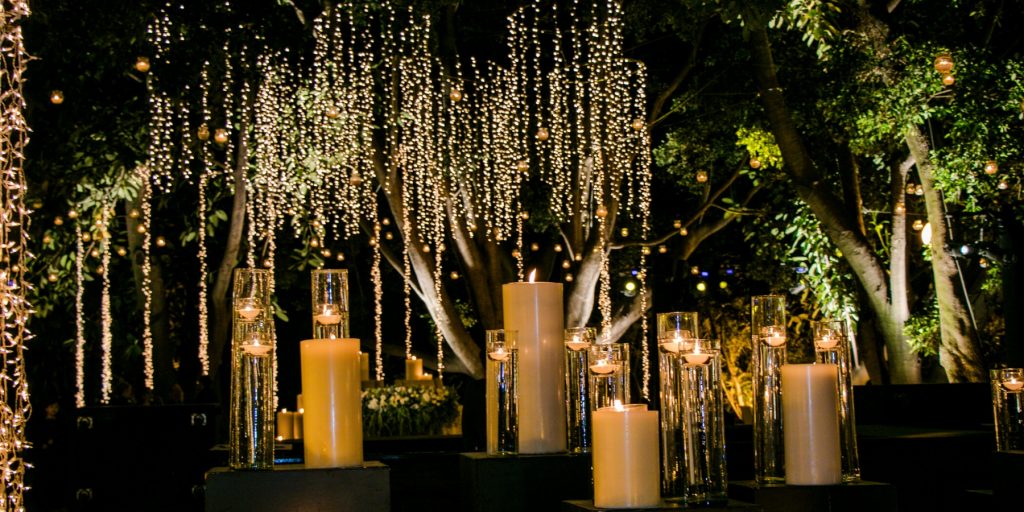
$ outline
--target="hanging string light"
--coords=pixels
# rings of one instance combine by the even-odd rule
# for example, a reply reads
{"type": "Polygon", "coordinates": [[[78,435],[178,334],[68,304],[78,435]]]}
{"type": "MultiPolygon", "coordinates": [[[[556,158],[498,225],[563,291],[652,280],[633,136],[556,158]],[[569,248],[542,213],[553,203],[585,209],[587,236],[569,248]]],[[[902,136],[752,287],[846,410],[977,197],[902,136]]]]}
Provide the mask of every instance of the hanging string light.
{"type": "MultiPolygon", "coordinates": [[[[113,319],[111,313],[110,251],[108,249],[108,237],[103,237],[99,244],[99,249],[102,254],[101,259],[100,271],[102,280],[101,305],[101,355],[102,367],[101,404],[108,404],[112,390],[112,345],[113,341],[112,330],[113,319]]],[[[109,208],[105,203],[100,206],[102,224],[105,229],[108,219],[109,208]]]]}
{"type": "Polygon", "coordinates": [[[76,406],[80,408],[86,406],[85,385],[85,352],[84,303],[83,299],[84,289],[84,273],[83,269],[85,253],[81,227],[76,223],[75,228],[76,249],[75,268],[75,279],[76,287],[75,310],[76,338],[75,351],[76,373],[75,377],[76,383],[76,406]]]}
{"type": "Polygon", "coordinates": [[[136,170],[136,178],[139,184],[140,191],[139,203],[141,207],[138,228],[141,228],[142,240],[141,248],[142,254],[140,269],[142,276],[143,309],[142,313],[143,325],[143,347],[145,379],[147,384],[147,389],[153,389],[154,372],[153,357],[153,340],[151,324],[152,303],[151,250],[152,243],[150,230],[147,228],[152,225],[152,188],[150,168],[146,165],[141,165],[136,170]]]}

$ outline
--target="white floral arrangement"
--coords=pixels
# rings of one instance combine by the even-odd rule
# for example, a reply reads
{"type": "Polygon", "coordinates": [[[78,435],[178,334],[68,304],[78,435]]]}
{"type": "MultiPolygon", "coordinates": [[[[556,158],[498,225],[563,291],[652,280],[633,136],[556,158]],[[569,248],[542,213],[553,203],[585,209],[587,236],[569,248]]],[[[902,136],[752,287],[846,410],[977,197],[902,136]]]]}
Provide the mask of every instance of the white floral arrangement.
{"type": "Polygon", "coordinates": [[[411,386],[413,387],[391,385],[366,389],[362,391],[363,421],[364,436],[375,437],[420,435],[439,435],[443,428],[456,420],[459,414],[458,397],[454,388],[446,387],[411,386]]]}

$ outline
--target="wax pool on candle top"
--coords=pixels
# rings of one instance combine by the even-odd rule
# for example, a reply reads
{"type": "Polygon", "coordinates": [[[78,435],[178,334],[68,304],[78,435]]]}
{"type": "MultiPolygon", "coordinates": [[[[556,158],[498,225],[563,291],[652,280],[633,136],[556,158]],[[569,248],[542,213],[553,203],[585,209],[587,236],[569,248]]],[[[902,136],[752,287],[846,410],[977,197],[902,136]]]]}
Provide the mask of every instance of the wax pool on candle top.
{"type": "Polygon", "coordinates": [[[594,506],[600,508],[635,508],[656,506],[660,502],[658,411],[648,411],[645,404],[633,404],[602,408],[593,412],[593,448],[594,506]]]}
{"type": "Polygon", "coordinates": [[[1022,390],[1024,387],[1024,381],[1019,380],[1013,377],[1003,381],[1002,385],[1007,391],[1014,392],[1022,390]]]}
{"type": "Polygon", "coordinates": [[[842,479],[839,434],[838,383],[838,366],[830,364],[785,364],[781,368],[785,470],[786,483],[790,485],[828,485],[840,483],[842,479]]]}
{"type": "Polygon", "coordinates": [[[518,331],[518,385],[519,453],[550,453],[566,451],[566,426],[565,395],[563,289],[561,283],[539,282],[516,282],[502,285],[505,331],[518,331]]]}

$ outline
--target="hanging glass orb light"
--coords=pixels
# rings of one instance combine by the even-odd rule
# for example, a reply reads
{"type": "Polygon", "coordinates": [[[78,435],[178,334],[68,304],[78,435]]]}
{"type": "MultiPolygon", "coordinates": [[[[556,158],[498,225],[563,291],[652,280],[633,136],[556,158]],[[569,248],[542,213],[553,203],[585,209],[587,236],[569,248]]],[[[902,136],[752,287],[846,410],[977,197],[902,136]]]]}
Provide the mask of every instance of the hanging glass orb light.
{"type": "Polygon", "coordinates": [[[919,196],[923,196],[924,192],[922,184],[917,184],[914,191],[914,195],[919,196]]]}
{"type": "Polygon", "coordinates": [[[696,181],[699,183],[704,183],[708,181],[708,175],[707,171],[703,170],[698,170],[696,173],[696,181]]]}
{"type": "Polygon", "coordinates": [[[228,143],[228,136],[229,138],[228,131],[224,128],[217,128],[214,133],[214,142],[221,145],[228,143]]]}
{"type": "Polygon", "coordinates": [[[389,226],[391,223],[390,219],[386,217],[385,217],[381,219],[381,224],[384,226],[389,226]]]}
{"type": "Polygon", "coordinates": [[[895,215],[903,215],[905,212],[905,204],[902,202],[897,202],[894,206],[894,207],[893,211],[895,215]]]}
{"type": "Polygon", "coordinates": [[[452,102],[459,102],[463,97],[463,93],[457,88],[453,88],[450,90],[449,97],[452,102]]]}
{"type": "Polygon", "coordinates": [[[94,248],[90,251],[90,255],[94,258],[98,258],[100,256],[100,252],[98,248],[94,248]]]}
{"type": "Polygon", "coordinates": [[[942,82],[944,86],[951,86],[955,84],[955,77],[951,74],[944,74],[942,77],[942,82]]]}
{"type": "Polygon", "coordinates": [[[363,178],[361,176],[358,172],[353,172],[349,179],[349,184],[352,186],[358,186],[363,182],[363,178]]]}
{"type": "Polygon", "coordinates": [[[162,236],[157,236],[155,242],[158,247],[164,247],[168,244],[167,243],[166,239],[162,236]]]}
{"type": "Polygon", "coordinates": [[[566,274],[564,278],[565,281],[568,282],[572,282],[573,280],[573,275],[571,274],[566,274]]]}
{"type": "Polygon", "coordinates": [[[534,242],[535,243],[531,243],[530,246],[531,251],[535,252],[539,251],[540,248],[538,243],[534,242]]]}
{"type": "Polygon", "coordinates": [[[673,221],[673,228],[678,229],[682,228],[682,221],[678,219],[677,219],[673,221]]]}
{"type": "Polygon", "coordinates": [[[65,98],[64,97],[64,93],[60,90],[53,90],[50,94],[50,99],[51,103],[55,105],[59,105],[63,103],[65,98]]]}
{"type": "Polygon", "coordinates": [[[553,248],[555,252],[562,252],[563,248],[562,248],[561,244],[556,243],[553,248]]]}
{"type": "Polygon", "coordinates": [[[529,163],[525,160],[521,160],[517,162],[517,164],[516,168],[519,172],[526,173],[529,171],[529,163]]]}
{"type": "Polygon", "coordinates": [[[760,168],[762,164],[760,160],[755,157],[756,158],[751,158],[749,162],[749,166],[753,169],[758,169],[760,168]]]}
{"type": "Polygon", "coordinates": [[[668,252],[668,250],[666,246],[664,245],[659,245],[658,247],[658,251],[660,254],[664,254],[668,252]]]}
{"type": "Polygon", "coordinates": [[[908,183],[906,187],[906,194],[911,195],[915,194],[916,190],[916,184],[912,183],[908,183]]]}
{"type": "Polygon", "coordinates": [[[527,220],[531,217],[530,216],[529,212],[524,210],[525,211],[521,211],[519,215],[522,220],[527,220]]]}
{"type": "Polygon", "coordinates": [[[916,231],[920,231],[923,229],[924,225],[923,221],[920,219],[916,219],[912,224],[912,229],[916,231]]]}
{"type": "Polygon", "coordinates": [[[646,124],[642,118],[637,118],[632,121],[631,125],[632,129],[636,131],[640,131],[645,128],[646,124]]]}
{"type": "Polygon", "coordinates": [[[143,224],[139,224],[136,228],[136,232],[139,234],[143,234],[146,233],[147,229],[145,225],[143,224]]]}
{"type": "Polygon", "coordinates": [[[517,259],[521,257],[521,254],[519,250],[517,249],[513,249],[511,253],[512,257],[517,259]]]}
{"type": "Polygon", "coordinates": [[[642,247],[641,251],[643,255],[650,255],[651,252],[649,247],[645,246],[643,247],[642,247]]]}
{"type": "Polygon", "coordinates": [[[271,268],[273,265],[273,261],[269,258],[268,258],[263,261],[263,266],[266,268],[271,268]]]}
{"type": "Polygon", "coordinates": [[[344,253],[340,252],[338,252],[335,257],[336,260],[340,262],[341,262],[345,261],[345,257],[344,253]]]}
{"type": "Polygon", "coordinates": [[[207,141],[210,137],[210,131],[208,126],[204,123],[199,126],[196,133],[197,137],[200,141],[207,141]]]}
{"type": "Polygon", "coordinates": [[[72,209],[67,212],[67,217],[72,220],[77,219],[79,215],[77,211],[73,209],[72,209]]]}
{"type": "Polygon", "coordinates": [[[936,71],[943,74],[947,74],[954,68],[954,63],[951,54],[947,53],[941,53],[936,56],[933,64],[936,71]]]}
{"type": "Polygon", "coordinates": [[[607,217],[608,213],[607,207],[603,205],[599,205],[595,211],[595,215],[600,218],[604,218],[607,217]]]}
{"type": "Polygon", "coordinates": [[[984,169],[985,174],[992,175],[996,174],[999,169],[997,162],[993,160],[990,160],[985,163],[983,170],[984,169]]]}
{"type": "Polygon", "coordinates": [[[624,238],[629,236],[629,231],[628,227],[622,227],[620,230],[620,236],[624,238]]]}
{"type": "Polygon", "coordinates": [[[388,240],[392,240],[394,236],[390,231],[386,232],[385,233],[385,239],[388,240]]]}
{"type": "Polygon", "coordinates": [[[536,133],[536,138],[540,141],[546,141],[549,139],[550,135],[548,128],[544,127],[539,127],[536,133]]]}
{"type": "Polygon", "coordinates": [[[60,216],[56,216],[53,221],[54,225],[59,226],[63,225],[64,223],[64,219],[60,216]]]}
{"type": "Polygon", "coordinates": [[[679,232],[679,235],[684,237],[688,235],[688,231],[687,228],[683,227],[685,228],[681,228],[679,232]]]}
{"type": "Polygon", "coordinates": [[[149,58],[145,56],[138,56],[134,66],[137,71],[141,73],[147,73],[151,67],[149,58]]]}
{"type": "Polygon", "coordinates": [[[340,115],[340,109],[335,105],[330,105],[326,110],[325,114],[327,118],[332,119],[337,119],[340,115]]]}
{"type": "Polygon", "coordinates": [[[118,255],[123,257],[126,256],[127,252],[126,248],[120,246],[116,248],[116,252],[118,255]]]}
{"type": "Polygon", "coordinates": [[[1005,178],[1002,178],[997,185],[998,190],[1007,190],[1009,187],[1009,185],[1005,178]]]}
{"type": "Polygon", "coordinates": [[[690,271],[691,275],[699,275],[700,273],[700,271],[699,266],[694,265],[696,266],[690,266],[690,271]]]}
{"type": "Polygon", "coordinates": [[[989,266],[989,262],[986,258],[982,257],[980,257],[978,263],[979,267],[983,269],[987,269],[989,266]]]}
{"type": "Polygon", "coordinates": [[[570,260],[563,260],[562,264],[561,265],[563,269],[568,269],[571,267],[571,263],[570,260]]]}

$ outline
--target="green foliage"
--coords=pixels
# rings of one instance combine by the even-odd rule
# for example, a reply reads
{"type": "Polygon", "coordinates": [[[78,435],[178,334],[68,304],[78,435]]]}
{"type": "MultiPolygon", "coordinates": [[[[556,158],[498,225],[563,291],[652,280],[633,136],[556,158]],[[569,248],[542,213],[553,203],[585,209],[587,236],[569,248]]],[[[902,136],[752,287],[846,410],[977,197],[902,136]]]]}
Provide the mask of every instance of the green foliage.
{"type": "Polygon", "coordinates": [[[413,435],[438,435],[443,428],[457,419],[459,415],[458,395],[454,388],[449,387],[417,386],[383,386],[363,390],[362,398],[363,432],[368,437],[402,436],[413,435]]]}
{"type": "Polygon", "coordinates": [[[941,342],[941,328],[937,301],[932,300],[922,313],[913,315],[905,324],[904,331],[908,343],[914,352],[926,356],[937,356],[941,342]]]}
{"type": "Polygon", "coordinates": [[[777,12],[769,22],[769,28],[779,28],[801,32],[801,39],[810,47],[814,48],[819,58],[827,61],[833,42],[839,34],[839,29],[835,26],[834,19],[841,11],[838,3],[822,0],[789,0],[783,9],[777,12]]]}
{"type": "Polygon", "coordinates": [[[763,167],[768,166],[777,168],[781,168],[783,164],[781,152],[777,144],[773,133],[760,128],[740,127],[736,133],[737,140],[736,145],[745,148],[750,157],[760,160],[763,167]]]}

